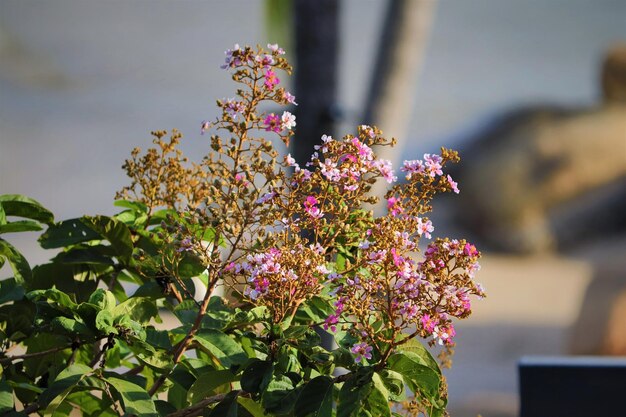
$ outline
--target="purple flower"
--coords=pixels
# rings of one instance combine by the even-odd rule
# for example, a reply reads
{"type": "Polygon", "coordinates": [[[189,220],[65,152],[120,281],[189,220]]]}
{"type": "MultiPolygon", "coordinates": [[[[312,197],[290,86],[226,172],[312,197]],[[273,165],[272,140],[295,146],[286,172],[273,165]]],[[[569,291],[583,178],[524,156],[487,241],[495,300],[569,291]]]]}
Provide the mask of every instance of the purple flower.
{"type": "Polygon", "coordinates": [[[295,96],[293,95],[289,92],[288,91],[284,91],[283,95],[283,99],[287,101],[289,103],[297,106],[298,105],[295,100],[296,100],[295,96]]]}
{"type": "Polygon", "coordinates": [[[280,133],[282,129],[282,123],[281,118],[273,113],[269,113],[264,120],[265,130],[268,131],[273,132],[280,133]]]}
{"type": "Polygon", "coordinates": [[[453,191],[457,194],[459,194],[460,190],[458,188],[458,183],[454,181],[450,175],[447,175],[447,179],[448,183],[453,191]]]}
{"type": "Polygon", "coordinates": [[[264,86],[269,90],[273,90],[276,85],[280,83],[280,80],[273,71],[271,69],[266,72],[264,86]]]}
{"type": "Polygon", "coordinates": [[[351,350],[350,348],[351,353],[356,354],[355,362],[360,363],[364,358],[369,360],[373,357],[371,353],[373,348],[364,342],[360,342],[352,346],[351,350]]]}
{"type": "Polygon", "coordinates": [[[204,135],[205,131],[209,129],[210,129],[210,123],[208,121],[204,120],[201,125],[201,135],[204,135]]]}

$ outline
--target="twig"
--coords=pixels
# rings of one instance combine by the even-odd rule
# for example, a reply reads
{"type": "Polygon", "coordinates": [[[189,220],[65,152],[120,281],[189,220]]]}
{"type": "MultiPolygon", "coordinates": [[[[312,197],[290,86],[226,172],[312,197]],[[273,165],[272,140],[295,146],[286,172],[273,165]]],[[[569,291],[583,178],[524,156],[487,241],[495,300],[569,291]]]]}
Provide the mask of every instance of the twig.
{"type": "Polygon", "coordinates": [[[136,375],[142,372],[145,367],[144,363],[139,365],[129,370],[122,374],[123,375],[125,376],[136,375]]]}
{"type": "Polygon", "coordinates": [[[41,405],[35,402],[27,406],[22,412],[23,414],[28,415],[34,413],[39,410],[40,406],[41,405]]]}
{"type": "MultiPolygon", "coordinates": [[[[209,405],[220,401],[224,399],[227,394],[219,394],[207,398],[191,406],[177,411],[167,415],[166,417],[191,417],[196,416],[202,414],[205,407],[209,405]]],[[[244,392],[241,390],[236,390],[237,395],[242,395],[244,392]]]]}
{"type": "Polygon", "coordinates": [[[8,356],[0,359],[0,363],[9,363],[15,360],[26,359],[36,357],[43,356],[61,351],[72,347],[72,345],[66,345],[68,346],[57,347],[53,348],[43,351],[26,354],[12,356],[8,356]]]}
{"type": "MultiPolygon", "coordinates": [[[[218,277],[214,277],[207,287],[207,291],[205,295],[194,323],[188,334],[185,337],[175,348],[173,354],[173,363],[177,364],[191,343],[193,338],[199,329],[203,318],[209,305],[210,298],[214,288],[218,281],[218,277]]],[[[170,373],[166,372],[161,375],[154,383],[148,392],[150,396],[154,395],[165,381],[170,373]]]]}

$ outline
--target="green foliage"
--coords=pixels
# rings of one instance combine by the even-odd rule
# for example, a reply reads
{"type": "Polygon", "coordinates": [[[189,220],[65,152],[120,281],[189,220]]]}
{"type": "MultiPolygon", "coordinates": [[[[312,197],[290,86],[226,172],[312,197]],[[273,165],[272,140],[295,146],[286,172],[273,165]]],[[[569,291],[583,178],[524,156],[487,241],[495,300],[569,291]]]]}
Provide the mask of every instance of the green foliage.
{"type": "MultiPolygon", "coordinates": [[[[427,253],[455,253],[456,258],[417,263],[411,257],[421,237],[432,226],[423,216],[434,193],[454,190],[453,181],[416,171],[409,186],[394,185],[386,198],[397,213],[377,218],[362,205],[375,202],[368,193],[377,179],[393,176],[387,161],[375,159],[372,148],[391,144],[377,128],[361,126],[358,134],[338,142],[327,136],[312,163],[288,176],[289,157],[281,163],[271,141],[257,133],[272,132],[288,145],[296,121],[292,114],[259,113],[257,106],[267,101],[280,105],[294,104],[294,97],[282,88],[273,70],[292,71],[281,48],[271,44],[268,51],[237,47],[227,52],[226,66],[240,86],[234,99],[217,102],[223,113],[214,126],[229,137],[211,136],[211,150],[199,163],[189,163],[177,146],[182,135],[175,131],[167,142],[164,131],[153,132],[155,146],[142,155],[137,148],[123,166],[132,181],[114,204],[122,210],[114,216],[87,216],[56,222],[52,213],[36,201],[20,195],[0,195],[0,267],[7,276],[0,280],[0,415],[109,416],[228,417],[390,417],[401,402],[413,398],[431,417],[444,415],[447,397],[439,365],[416,336],[437,336],[440,343],[449,343],[454,331],[450,318],[468,316],[466,296],[483,294],[469,277],[477,268],[478,250],[466,242],[439,241],[427,253]],[[33,267],[11,243],[9,234],[40,231],[39,245],[54,252],[49,261],[33,267]],[[437,291],[450,281],[465,298],[447,303],[437,291]],[[446,261],[465,272],[445,275],[446,261]],[[322,346],[322,339],[332,334],[335,346],[322,346]]],[[[442,149],[442,157],[430,160],[436,174],[444,162],[457,160],[456,153],[442,149]]]]}
{"type": "MultiPolygon", "coordinates": [[[[184,280],[204,274],[202,259],[182,254],[177,264],[180,281],[170,279],[167,287],[160,278],[161,270],[136,255],[168,250],[168,242],[157,236],[168,214],[157,215],[158,222],[148,218],[146,207],[140,203],[118,201],[116,205],[125,209],[115,217],[89,216],[53,223],[53,215],[34,200],[14,195],[0,197],[0,233],[46,230],[38,240],[44,249],[62,249],[50,261],[31,269],[26,260],[7,240],[0,239],[0,258],[10,265],[13,276],[0,281],[0,327],[3,351],[0,356],[3,371],[0,381],[0,412],[9,412],[16,408],[16,400],[42,414],[62,416],[77,408],[86,416],[116,415],[115,408],[129,414],[148,416],[170,415],[181,409],[200,407],[210,416],[262,416],[329,417],[333,416],[390,415],[388,402],[405,400],[405,386],[439,404],[440,370],[430,353],[418,342],[407,343],[388,358],[388,365],[378,370],[357,367],[348,348],[354,341],[348,333],[337,332],[340,347],[330,352],[320,346],[320,337],[310,324],[322,321],[334,311],[331,298],[321,294],[302,303],[293,320],[261,337],[252,331],[255,325],[267,325],[269,318],[266,307],[243,309],[230,307],[222,297],[210,297],[198,330],[188,342],[198,358],[185,358],[176,365],[171,355],[184,340],[198,317],[199,304],[190,298],[177,303],[170,290],[184,291],[184,280]],[[168,390],[168,402],[157,400],[149,391],[160,377],[167,382],[157,391],[168,390]],[[354,376],[338,382],[331,374],[337,365],[352,370],[354,376]],[[154,325],[162,321],[162,315],[180,321],[180,326],[158,331],[154,325]],[[12,356],[7,350],[15,345],[23,345],[25,354],[12,356]],[[6,216],[21,216],[30,220],[8,221],[6,216]],[[140,284],[134,294],[125,282],[140,284]]],[[[205,274],[202,285],[209,284],[205,274]]]]}

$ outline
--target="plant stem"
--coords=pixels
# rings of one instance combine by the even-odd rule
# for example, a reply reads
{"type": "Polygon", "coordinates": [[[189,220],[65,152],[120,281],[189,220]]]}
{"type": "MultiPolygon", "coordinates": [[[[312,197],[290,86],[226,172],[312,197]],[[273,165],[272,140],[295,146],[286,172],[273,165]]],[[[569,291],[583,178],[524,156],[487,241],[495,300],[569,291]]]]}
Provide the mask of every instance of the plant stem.
{"type": "MultiPolygon", "coordinates": [[[[199,415],[203,413],[206,406],[220,401],[224,399],[227,394],[219,394],[207,398],[191,406],[177,411],[169,414],[165,417],[191,417],[199,415]]],[[[244,392],[240,390],[234,391],[239,395],[243,394],[244,392]]]]}

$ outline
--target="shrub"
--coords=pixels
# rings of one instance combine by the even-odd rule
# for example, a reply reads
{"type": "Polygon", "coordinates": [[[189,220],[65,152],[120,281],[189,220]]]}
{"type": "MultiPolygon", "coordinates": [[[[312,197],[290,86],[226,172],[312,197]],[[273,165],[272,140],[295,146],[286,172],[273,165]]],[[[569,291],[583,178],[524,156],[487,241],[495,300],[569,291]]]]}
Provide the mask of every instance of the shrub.
{"type": "Polygon", "coordinates": [[[222,114],[215,122],[202,122],[202,132],[211,131],[209,152],[198,162],[189,162],[178,148],[181,133],[153,132],[155,146],[144,153],[136,148],[123,166],[132,182],[119,193],[115,204],[123,210],[114,216],[88,216],[54,223],[52,214],[33,199],[14,195],[0,196],[0,233],[46,229],[38,240],[43,248],[61,250],[49,262],[31,269],[22,255],[4,239],[0,239],[0,261],[10,263],[14,276],[0,282],[1,365],[0,412],[66,415],[77,408],[86,416],[130,415],[153,416],[387,416],[402,409],[410,414],[444,415],[447,399],[445,382],[439,365],[425,345],[439,346],[445,363],[455,332],[452,320],[466,318],[471,312],[470,297],[485,295],[474,279],[480,253],[466,240],[439,238],[419,247],[421,239],[431,239],[430,202],[436,193],[458,191],[457,185],[443,169],[459,159],[456,152],[442,148],[440,155],[426,154],[422,160],[405,161],[398,181],[389,161],[376,158],[377,147],[394,145],[377,128],[366,126],[340,140],[325,136],[306,166],[300,166],[288,155],[280,160],[272,136],[288,144],[297,121],[290,112],[270,113],[259,111],[261,104],[295,105],[295,98],[280,86],[279,73],[292,71],[279,46],[269,44],[267,49],[236,46],[228,51],[224,67],[239,86],[234,97],[216,102],[222,114]],[[375,181],[387,181],[386,215],[375,216],[370,206],[379,200],[370,193],[375,181]],[[321,346],[320,333],[333,335],[336,346],[321,346]]]}

